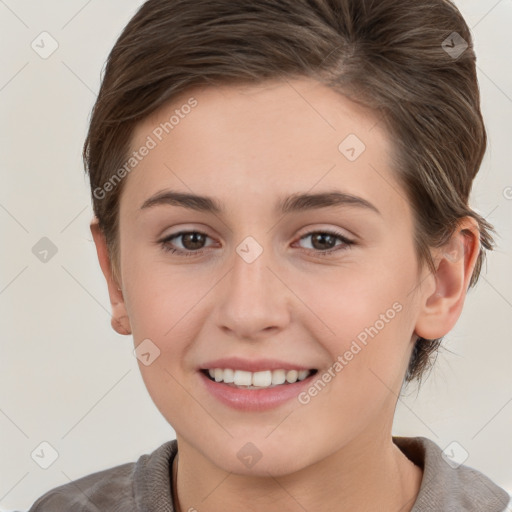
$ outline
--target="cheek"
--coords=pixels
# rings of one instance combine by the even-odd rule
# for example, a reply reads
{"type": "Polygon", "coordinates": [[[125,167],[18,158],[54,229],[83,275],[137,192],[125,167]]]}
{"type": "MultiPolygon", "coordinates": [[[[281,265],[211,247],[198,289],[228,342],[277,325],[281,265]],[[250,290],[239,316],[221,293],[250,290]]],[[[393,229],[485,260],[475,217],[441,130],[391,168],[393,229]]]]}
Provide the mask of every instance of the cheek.
{"type": "Polygon", "coordinates": [[[168,275],[154,271],[140,272],[134,275],[129,287],[129,313],[135,347],[150,340],[157,356],[151,364],[146,365],[138,361],[140,371],[147,389],[155,404],[164,416],[168,416],[170,410],[180,410],[191,399],[183,387],[183,363],[187,358],[189,350],[197,336],[200,323],[197,318],[201,311],[201,302],[208,290],[207,286],[194,281],[194,286],[190,285],[190,278],[169,270],[168,275]]]}
{"type": "Polygon", "coordinates": [[[139,248],[128,241],[124,249],[124,267],[127,309],[135,339],[155,337],[165,343],[169,339],[178,340],[177,332],[187,328],[191,324],[197,306],[215,284],[214,276],[206,269],[195,271],[187,264],[169,264],[165,259],[165,253],[157,249],[139,248]]]}
{"type": "Polygon", "coordinates": [[[360,382],[365,381],[367,385],[378,384],[380,378],[391,385],[401,376],[407,357],[414,325],[411,304],[414,295],[410,293],[415,284],[415,270],[413,254],[404,251],[396,257],[391,249],[386,257],[383,250],[372,264],[344,268],[323,277],[318,275],[315,280],[315,287],[302,290],[316,316],[309,325],[316,325],[315,332],[319,333],[321,329],[324,333],[319,339],[331,356],[333,361],[342,358],[342,369],[338,366],[339,373],[346,375],[342,380],[360,382]]]}
{"type": "Polygon", "coordinates": [[[394,268],[393,262],[377,262],[373,264],[336,269],[322,275],[318,274],[306,283],[297,283],[294,289],[301,290],[297,294],[304,298],[305,305],[325,324],[326,330],[330,332],[333,338],[348,340],[357,337],[361,332],[377,323],[378,331],[389,330],[388,326],[400,318],[398,312],[410,298],[408,294],[414,283],[411,272],[403,266],[394,268]]]}

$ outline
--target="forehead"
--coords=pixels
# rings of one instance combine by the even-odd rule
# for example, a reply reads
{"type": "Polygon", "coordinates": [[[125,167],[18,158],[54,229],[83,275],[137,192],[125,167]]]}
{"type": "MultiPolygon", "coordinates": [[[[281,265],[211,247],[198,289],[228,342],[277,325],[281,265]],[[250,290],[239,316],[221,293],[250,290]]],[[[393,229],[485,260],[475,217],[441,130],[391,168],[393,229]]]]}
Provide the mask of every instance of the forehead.
{"type": "Polygon", "coordinates": [[[275,81],[254,85],[226,85],[218,87],[198,87],[188,90],[161,107],[137,125],[132,136],[131,149],[135,152],[151,139],[153,148],[140,161],[128,177],[121,203],[139,207],[151,195],[166,188],[201,195],[216,196],[221,204],[242,207],[251,203],[248,199],[276,203],[271,197],[282,198],[292,193],[338,189],[365,197],[373,203],[386,203],[398,213],[408,206],[395,180],[389,157],[393,147],[376,114],[316,81],[303,79],[291,81],[275,81]]]}

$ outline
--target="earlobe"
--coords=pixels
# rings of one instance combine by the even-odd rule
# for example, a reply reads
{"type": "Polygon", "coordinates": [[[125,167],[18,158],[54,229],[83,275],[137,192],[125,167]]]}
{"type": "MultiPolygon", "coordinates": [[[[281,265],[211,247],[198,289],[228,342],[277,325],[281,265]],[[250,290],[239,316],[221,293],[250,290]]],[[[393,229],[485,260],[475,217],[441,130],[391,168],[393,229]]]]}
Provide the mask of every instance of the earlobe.
{"type": "Polygon", "coordinates": [[[98,220],[96,217],[91,221],[90,228],[96,248],[97,254],[101,269],[106,280],[111,304],[112,312],[111,324],[113,329],[118,333],[122,335],[127,335],[131,334],[131,327],[124,300],[123,294],[117,282],[114,278],[105,237],[99,226],[98,220]]]}
{"type": "Polygon", "coordinates": [[[435,283],[435,290],[422,298],[421,310],[416,325],[415,334],[422,338],[429,339],[438,339],[446,335],[454,326],[460,316],[473,271],[480,251],[479,230],[475,220],[468,217],[462,220],[448,243],[436,251],[436,271],[434,275],[435,283]]]}

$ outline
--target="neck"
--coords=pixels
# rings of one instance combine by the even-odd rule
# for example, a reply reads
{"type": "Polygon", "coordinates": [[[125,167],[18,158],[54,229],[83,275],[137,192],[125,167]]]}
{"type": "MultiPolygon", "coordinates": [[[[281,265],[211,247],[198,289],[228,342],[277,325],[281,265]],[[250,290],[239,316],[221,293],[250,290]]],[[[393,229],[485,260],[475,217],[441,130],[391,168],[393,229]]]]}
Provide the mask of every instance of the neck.
{"type": "Polygon", "coordinates": [[[421,469],[409,460],[389,438],[386,444],[380,439],[361,442],[356,441],[324,459],[291,474],[277,477],[268,477],[240,475],[226,471],[214,466],[178,436],[178,445],[182,457],[175,456],[173,467],[174,506],[176,512],[204,510],[211,512],[225,512],[227,502],[230,509],[242,509],[250,512],[264,510],[271,512],[294,512],[300,509],[333,512],[357,511],[374,512],[393,511],[410,512],[418,494],[423,474],[421,469]]]}

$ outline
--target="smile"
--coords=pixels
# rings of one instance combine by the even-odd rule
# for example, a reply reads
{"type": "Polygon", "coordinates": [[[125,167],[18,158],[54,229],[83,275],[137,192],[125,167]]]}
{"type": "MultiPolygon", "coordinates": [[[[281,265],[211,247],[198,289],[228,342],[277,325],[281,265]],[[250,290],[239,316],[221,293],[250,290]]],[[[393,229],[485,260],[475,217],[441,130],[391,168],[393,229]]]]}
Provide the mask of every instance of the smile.
{"type": "Polygon", "coordinates": [[[220,382],[244,389],[256,389],[269,388],[285,384],[292,384],[298,381],[302,381],[317,371],[316,369],[308,370],[292,370],[279,369],[254,372],[228,368],[224,369],[220,368],[213,368],[215,369],[202,370],[210,379],[216,382],[220,382]]]}

